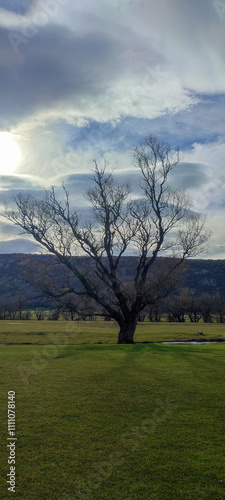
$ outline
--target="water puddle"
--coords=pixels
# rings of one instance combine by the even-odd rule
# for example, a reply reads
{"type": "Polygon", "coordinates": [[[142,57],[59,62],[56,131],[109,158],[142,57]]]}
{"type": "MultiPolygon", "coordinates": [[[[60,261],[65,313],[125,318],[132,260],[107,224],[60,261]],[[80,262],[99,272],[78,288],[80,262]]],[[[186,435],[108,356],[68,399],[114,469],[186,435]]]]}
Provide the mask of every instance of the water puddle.
{"type": "Polygon", "coordinates": [[[169,345],[202,345],[216,343],[225,343],[225,340],[217,339],[219,340],[215,340],[195,341],[174,341],[160,342],[160,344],[169,345]]]}

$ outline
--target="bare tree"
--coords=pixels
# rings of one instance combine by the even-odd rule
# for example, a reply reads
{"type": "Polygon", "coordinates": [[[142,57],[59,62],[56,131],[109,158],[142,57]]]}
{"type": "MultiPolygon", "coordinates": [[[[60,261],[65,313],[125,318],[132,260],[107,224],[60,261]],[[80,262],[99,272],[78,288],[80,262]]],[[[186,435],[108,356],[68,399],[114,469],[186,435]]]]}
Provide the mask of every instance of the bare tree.
{"type": "Polygon", "coordinates": [[[8,302],[0,302],[0,319],[3,320],[7,319],[8,309],[8,302]]]}
{"type": "Polygon", "coordinates": [[[149,321],[152,322],[160,322],[161,319],[165,310],[165,307],[162,300],[159,300],[154,303],[156,304],[150,304],[148,308],[148,313],[149,321]]]}
{"type": "Polygon", "coordinates": [[[15,320],[17,315],[17,304],[16,300],[12,300],[14,299],[7,301],[7,315],[10,320],[15,320]]]}
{"type": "Polygon", "coordinates": [[[187,312],[189,319],[192,323],[195,322],[195,323],[199,322],[202,317],[199,295],[198,297],[195,293],[194,290],[186,288],[183,292],[186,296],[187,304],[187,312]]]}
{"type": "Polygon", "coordinates": [[[224,295],[221,295],[219,290],[213,295],[214,310],[216,317],[216,321],[219,323],[224,323],[225,321],[225,299],[224,295]]]}
{"type": "Polygon", "coordinates": [[[16,302],[17,306],[18,314],[19,319],[22,320],[23,312],[26,308],[27,304],[27,297],[23,294],[20,292],[19,291],[18,296],[16,302]]]}
{"type": "Polygon", "coordinates": [[[184,322],[186,314],[191,322],[198,322],[202,316],[199,299],[195,294],[194,290],[187,288],[178,288],[178,294],[174,295],[167,300],[167,311],[169,320],[172,321],[184,322]]]}
{"type": "Polygon", "coordinates": [[[203,321],[206,323],[209,323],[213,321],[213,298],[209,293],[205,292],[199,298],[200,305],[201,311],[203,317],[203,321]]]}
{"type": "Polygon", "coordinates": [[[38,321],[40,321],[44,319],[45,313],[44,311],[40,309],[36,309],[34,312],[35,315],[38,321]]]}
{"type": "Polygon", "coordinates": [[[168,299],[166,306],[167,306],[167,310],[168,320],[170,321],[181,322],[185,322],[185,316],[187,309],[187,304],[186,297],[182,294],[178,294],[180,295],[174,295],[168,299]]]}
{"type": "MultiPolygon", "coordinates": [[[[112,174],[107,172],[106,162],[101,169],[95,160],[93,186],[84,194],[91,207],[90,220],[84,224],[80,222],[77,212],[72,212],[70,206],[69,193],[63,185],[65,198],[63,202],[57,199],[54,188],[47,192],[41,201],[33,198],[29,195],[20,193],[14,198],[18,210],[5,212],[5,216],[28,233],[62,264],[67,270],[67,274],[74,277],[79,286],[66,285],[61,288],[60,294],[73,293],[81,297],[87,296],[102,306],[104,311],[118,322],[120,329],[117,343],[133,343],[138,316],[146,306],[166,297],[173,288],[176,275],[181,264],[186,258],[195,256],[204,250],[208,235],[204,228],[204,217],[191,211],[190,203],[183,192],[172,189],[168,183],[168,176],[179,161],[179,153],[174,154],[167,143],[158,140],[155,136],[150,136],[140,146],[135,148],[133,157],[135,166],[140,172],[140,184],[142,191],[142,197],[134,197],[128,184],[117,183],[112,174]],[[135,272],[129,283],[124,283],[121,274],[121,260],[123,255],[135,252],[138,257],[135,272]],[[80,266],[74,256],[83,254],[88,256],[86,267],[80,266]],[[157,257],[163,253],[171,256],[160,265],[157,264],[157,257]]],[[[51,283],[48,289],[51,295],[51,283]]]]}

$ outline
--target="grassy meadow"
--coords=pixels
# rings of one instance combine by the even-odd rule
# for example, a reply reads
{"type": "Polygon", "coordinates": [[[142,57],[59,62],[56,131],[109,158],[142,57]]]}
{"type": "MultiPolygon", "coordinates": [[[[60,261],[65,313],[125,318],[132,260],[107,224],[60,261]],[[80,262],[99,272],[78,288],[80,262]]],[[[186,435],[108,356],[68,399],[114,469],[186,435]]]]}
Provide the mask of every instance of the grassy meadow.
{"type": "MultiPolygon", "coordinates": [[[[99,321],[95,321],[91,322],[87,321],[52,321],[44,320],[40,321],[36,320],[26,321],[12,321],[0,320],[0,343],[13,344],[50,344],[54,343],[73,344],[88,344],[92,343],[107,344],[115,344],[117,341],[119,329],[117,324],[113,321],[109,322],[99,321]]],[[[166,322],[152,323],[143,322],[138,324],[134,340],[137,342],[161,342],[165,341],[206,340],[216,339],[225,340],[225,324],[211,323],[168,323],[166,322]],[[197,332],[203,331],[203,336],[197,332]]]]}
{"type": "Polygon", "coordinates": [[[124,500],[149,499],[155,500],[172,499],[225,500],[225,403],[224,392],[225,344],[193,345],[168,345],[141,342],[158,342],[170,340],[225,338],[225,325],[213,324],[139,324],[135,339],[137,344],[125,346],[116,344],[118,329],[114,323],[81,323],[42,321],[1,321],[0,326],[0,343],[9,345],[1,345],[0,369],[1,407],[1,472],[0,499],[13,498],[39,500],[113,499],[124,500]],[[7,404],[8,391],[16,391],[16,493],[7,492],[8,455],[7,404]],[[196,333],[203,330],[203,338],[196,333]]]}

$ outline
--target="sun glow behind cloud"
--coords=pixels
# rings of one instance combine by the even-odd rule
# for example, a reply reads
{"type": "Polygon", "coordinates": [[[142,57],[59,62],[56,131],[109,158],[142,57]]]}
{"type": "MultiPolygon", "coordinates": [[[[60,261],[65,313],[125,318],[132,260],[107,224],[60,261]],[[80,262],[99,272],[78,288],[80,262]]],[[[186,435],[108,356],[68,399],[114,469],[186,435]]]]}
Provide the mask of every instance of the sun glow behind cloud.
{"type": "Polygon", "coordinates": [[[13,172],[19,164],[21,160],[21,151],[19,147],[13,134],[8,132],[0,132],[0,174],[7,175],[13,172]]]}

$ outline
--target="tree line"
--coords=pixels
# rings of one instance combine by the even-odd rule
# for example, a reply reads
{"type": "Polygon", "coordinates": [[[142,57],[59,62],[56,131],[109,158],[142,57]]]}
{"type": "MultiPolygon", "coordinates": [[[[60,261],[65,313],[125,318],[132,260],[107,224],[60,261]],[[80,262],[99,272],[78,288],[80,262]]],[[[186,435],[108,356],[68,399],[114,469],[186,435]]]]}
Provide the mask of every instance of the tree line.
{"type": "MultiPolygon", "coordinates": [[[[186,288],[181,288],[178,293],[172,295],[163,301],[160,301],[149,308],[148,315],[149,322],[150,321],[158,322],[164,319],[171,322],[183,322],[188,321],[198,323],[200,320],[206,323],[214,322],[223,323],[225,322],[225,295],[223,295],[218,291],[211,295],[207,292],[197,295],[194,290],[186,288]]],[[[144,319],[146,319],[145,315],[144,319]]]]}
{"type": "MultiPolygon", "coordinates": [[[[214,322],[225,323],[225,296],[218,291],[211,295],[207,292],[197,295],[195,291],[188,288],[180,288],[178,292],[173,294],[165,299],[161,299],[146,307],[138,316],[138,322],[142,322],[146,321],[153,322],[158,322],[163,321],[184,323],[182,322],[189,322],[198,323],[199,321],[207,323],[214,322]]],[[[73,321],[93,321],[100,318],[105,321],[110,321],[112,318],[107,312],[93,301],[87,299],[79,298],[72,294],[66,296],[54,302],[52,301],[46,308],[46,300],[40,307],[30,308],[29,303],[29,298],[20,294],[12,300],[4,301],[0,301],[0,320],[28,320],[33,319],[42,320],[46,319],[56,321],[61,319],[73,321]]]]}

